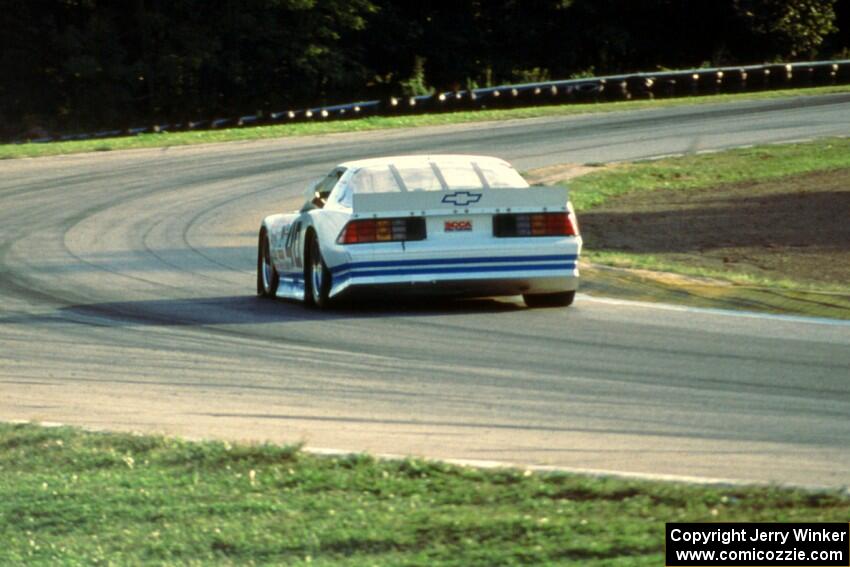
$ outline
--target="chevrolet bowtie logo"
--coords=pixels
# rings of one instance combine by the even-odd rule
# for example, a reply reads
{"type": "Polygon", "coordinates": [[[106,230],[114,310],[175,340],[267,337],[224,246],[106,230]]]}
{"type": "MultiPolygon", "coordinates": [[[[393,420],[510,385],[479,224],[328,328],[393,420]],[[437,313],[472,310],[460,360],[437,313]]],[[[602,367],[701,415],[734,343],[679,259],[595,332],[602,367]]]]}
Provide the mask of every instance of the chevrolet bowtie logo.
{"type": "Polygon", "coordinates": [[[442,202],[456,205],[457,206],[465,206],[469,204],[479,202],[482,197],[482,193],[475,193],[467,191],[459,191],[443,195],[442,202]]]}

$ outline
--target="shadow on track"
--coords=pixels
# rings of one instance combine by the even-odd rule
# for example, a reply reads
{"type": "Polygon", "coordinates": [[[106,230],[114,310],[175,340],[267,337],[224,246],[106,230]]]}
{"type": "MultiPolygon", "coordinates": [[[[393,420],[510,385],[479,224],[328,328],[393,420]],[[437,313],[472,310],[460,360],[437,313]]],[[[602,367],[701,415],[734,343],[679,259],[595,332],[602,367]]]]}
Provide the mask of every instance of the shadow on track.
{"type": "Polygon", "coordinates": [[[0,318],[0,324],[31,323],[74,323],[114,327],[139,326],[181,326],[242,325],[309,322],[315,321],[399,317],[420,317],[510,312],[523,309],[520,304],[490,299],[412,298],[392,298],[392,301],[370,298],[341,303],[328,310],[320,311],[295,302],[263,299],[252,296],[225,296],[218,297],[150,300],[80,304],[60,308],[51,313],[36,315],[20,314],[0,318]]]}

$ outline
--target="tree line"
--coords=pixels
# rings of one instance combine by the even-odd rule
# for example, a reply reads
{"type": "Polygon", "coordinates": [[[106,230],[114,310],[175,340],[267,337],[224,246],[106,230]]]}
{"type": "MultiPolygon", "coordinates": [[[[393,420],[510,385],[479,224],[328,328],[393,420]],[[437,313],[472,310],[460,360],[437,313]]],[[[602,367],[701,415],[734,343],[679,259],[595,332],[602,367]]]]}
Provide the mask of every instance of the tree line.
{"type": "Polygon", "coordinates": [[[421,0],[417,2],[376,0],[3,0],[0,21],[0,137],[36,136],[44,131],[78,131],[276,111],[308,106],[499,84],[662,69],[847,57],[850,45],[850,0],[421,0]]]}

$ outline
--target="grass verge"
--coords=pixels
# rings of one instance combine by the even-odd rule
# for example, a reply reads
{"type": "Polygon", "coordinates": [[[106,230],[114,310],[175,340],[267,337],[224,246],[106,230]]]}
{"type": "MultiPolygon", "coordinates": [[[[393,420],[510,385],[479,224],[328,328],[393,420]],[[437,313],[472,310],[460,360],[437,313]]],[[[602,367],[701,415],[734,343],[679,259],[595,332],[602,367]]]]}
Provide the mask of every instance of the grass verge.
{"type": "Polygon", "coordinates": [[[357,132],[396,128],[444,125],[474,122],[621,111],[750,100],[761,100],[795,96],[804,96],[850,92],[850,85],[836,86],[667,99],[583,104],[573,104],[507,109],[501,109],[387,117],[370,117],[353,120],[305,123],[202,131],[147,134],[131,137],[37,144],[0,144],[0,159],[48,156],[77,153],[240,141],[346,132],[357,132]]]}
{"type": "MultiPolygon", "coordinates": [[[[850,294],[816,292],[791,288],[773,287],[769,284],[759,286],[727,283],[721,275],[711,279],[692,277],[678,277],[674,270],[681,272],[689,272],[688,265],[666,265],[667,271],[661,271],[659,264],[652,264],[653,269],[615,268],[604,264],[606,258],[597,256],[595,263],[583,265],[581,291],[590,295],[640,301],[687,305],[693,307],[752,311],[784,315],[793,315],[850,320],[850,294]]],[[[633,266],[633,262],[627,260],[626,265],[633,266]]]]}
{"type": "Polygon", "coordinates": [[[159,437],[84,432],[76,429],[0,424],[0,564],[137,564],[434,565],[661,565],[665,521],[845,521],[850,513],[850,497],[840,492],[817,492],[771,487],[717,487],[608,479],[562,474],[531,474],[513,470],[480,470],[417,460],[377,461],[367,456],[336,458],[311,456],[291,447],[184,441],[159,437]]]}
{"type": "MultiPolygon", "coordinates": [[[[585,258],[593,264],[586,272],[586,291],[635,299],[674,301],[709,307],[729,307],[850,319],[850,180],[850,139],[842,138],[795,144],[767,146],[617,165],[570,180],[572,198],[579,212],[586,248],[585,258]]],[[[546,181],[558,182],[547,167],[546,181]]]]}
{"type": "Polygon", "coordinates": [[[578,210],[585,211],[600,207],[612,199],[634,193],[647,193],[652,191],[713,190],[725,184],[738,183],[750,183],[821,171],[850,168],[850,138],[831,138],[804,143],[767,145],[657,160],[641,161],[620,165],[611,169],[578,177],[570,182],[571,197],[578,210]]]}

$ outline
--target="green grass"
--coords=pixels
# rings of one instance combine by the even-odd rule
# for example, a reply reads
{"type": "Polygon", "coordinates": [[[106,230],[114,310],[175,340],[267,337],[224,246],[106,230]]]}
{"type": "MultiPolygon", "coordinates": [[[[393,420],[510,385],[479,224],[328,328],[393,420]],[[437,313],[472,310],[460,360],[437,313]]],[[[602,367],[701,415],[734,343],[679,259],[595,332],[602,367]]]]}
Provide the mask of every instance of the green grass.
{"type": "Polygon", "coordinates": [[[685,262],[677,263],[651,258],[643,264],[644,255],[636,254],[622,255],[604,252],[593,252],[594,263],[583,267],[582,291],[591,295],[640,301],[690,305],[694,307],[728,309],[850,320],[850,294],[809,290],[795,282],[749,278],[747,274],[734,274],[704,271],[685,262]],[[681,274],[698,278],[713,278],[706,281],[671,278],[668,273],[681,274]],[[724,286],[723,281],[732,283],[724,286]]]}
{"type": "Polygon", "coordinates": [[[0,145],[0,159],[35,157],[75,153],[227,142],[346,132],[357,132],[395,128],[442,125],[486,121],[569,115],[715,103],[744,100],[759,100],[786,97],[850,92],[850,85],[826,87],[665,99],[587,104],[575,104],[509,109],[488,110],[388,117],[371,117],[353,120],[306,123],[203,131],[148,134],[130,137],[42,144],[14,144],[0,145]]]}
{"type": "Polygon", "coordinates": [[[417,460],[378,461],[367,456],[336,458],[311,456],[291,447],[234,445],[221,442],[194,443],[158,437],[83,432],[77,429],[0,424],[0,564],[55,565],[135,564],[430,565],[661,565],[665,521],[845,521],[850,515],[850,497],[839,492],[818,492],[770,487],[711,487],[669,483],[616,480],[564,474],[532,474],[514,470],[480,470],[417,460]]]}
{"type": "Polygon", "coordinates": [[[819,171],[850,167],[850,138],[832,138],[813,142],[762,146],[625,164],[612,169],[588,174],[570,181],[571,197],[578,211],[587,210],[604,205],[609,200],[629,193],[662,190],[691,190],[718,186],[723,184],[779,178],[819,171]]]}

